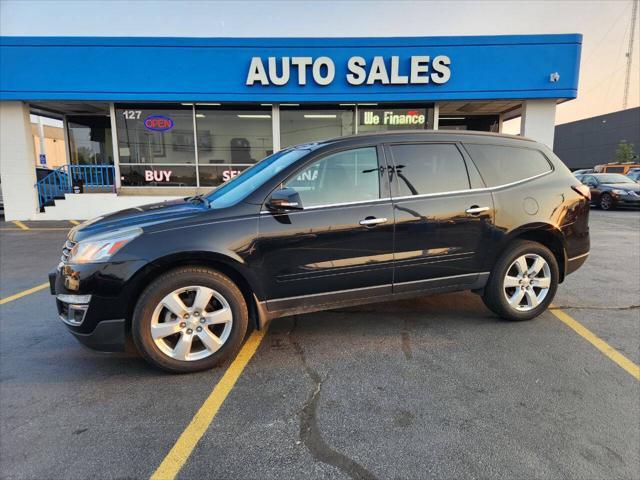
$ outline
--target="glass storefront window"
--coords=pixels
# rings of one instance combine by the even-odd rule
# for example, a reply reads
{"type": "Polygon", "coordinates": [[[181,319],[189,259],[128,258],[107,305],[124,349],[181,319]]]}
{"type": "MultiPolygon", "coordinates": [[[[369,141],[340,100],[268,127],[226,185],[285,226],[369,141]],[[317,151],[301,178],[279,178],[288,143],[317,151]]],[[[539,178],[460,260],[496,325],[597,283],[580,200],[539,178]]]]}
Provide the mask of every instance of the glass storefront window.
{"type": "Polygon", "coordinates": [[[281,148],[286,147],[355,133],[354,128],[354,115],[355,109],[351,107],[339,108],[327,106],[313,107],[291,107],[281,106],[280,115],[281,148]]]}
{"type": "Polygon", "coordinates": [[[78,115],[76,116],[67,116],[67,122],[69,142],[69,150],[71,163],[78,165],[107,164],[113,165],[114,161],[111,127],[109,117],[104,115],[100,116],[88,115],[78,115]]]}
{"type": "Polygon", "coordinates": [[[250,167],[244,165],[240,166],[236,165],[199,165],[200,185],[212,187],[217,186],[237,176],[245,169],[250,167]]]}
{"type": "Polygon", "coordinates": [[[374,106],[358,105],[358,133],[362,133],[386,131],[399,130],[433,129],[433,125],[434,111],[432,105],[419,105],[407,106],[403,105],[397,106],[392,105],[386,106],[374,106]]]}
{"type": "Polygon", "coordinates": [[[156,164],[161,163],[182,164],[195,163],[195,149],[193,131],[193,115],[191,107],[183,107],[169,108],[161,106],[156,107],[148,106],[117,106],[116,111],[116,124],[118,132],[118,142],[120,163],[127,164],[156,164]]]}
{"type": "Polygon", "coordinates": [[[151,186],[176,187],[191,187],[196,185],[196,169],[195,165],[162,165],[146,164],[134,165],[130,164],[126,165],[120,165],[121,183],[122,186],[146,187],[151,186]]]}
{"type": "MultiPolygon", "coordinates": [[[[273,153],[272,105],[222,104],[186,104],[120,104],[115,106],[118,148],[122,186],[214,187],[226,182],[257,162],[273,153]]],[[[358,133],[405,129],[433,129],[433,104],[358,105],[352,104],[337,105],[286,105],[280,105],[280,148],[358,133]]]]}
{"type": "Polygon", "coordinates": [[[499,128],[499,115],[477,115],[459,116],[443,115],[441,114],[439,118],[439,129],[444,130],[466,130],[483,131],[498,132],[499,128]]]}
{"type": "Polygon", "coordinates": [[[143,105],[118,105],[115,110],[120,164],[121,182],[122,186],[197,186],[195,162],[195,146],[193,130],[193,110],[191,106],[143,105]]]}
{"type": "Polygon", "coordinates": [[[196,105],[197,140],[198,146],[198,162],[200,166],[215,165],[226,165],[249,166],[273,153],[273,145],[271,108],[246,110],[242,109],[234,110],[221,109],[220,107],[203,107],[196,105]]]}

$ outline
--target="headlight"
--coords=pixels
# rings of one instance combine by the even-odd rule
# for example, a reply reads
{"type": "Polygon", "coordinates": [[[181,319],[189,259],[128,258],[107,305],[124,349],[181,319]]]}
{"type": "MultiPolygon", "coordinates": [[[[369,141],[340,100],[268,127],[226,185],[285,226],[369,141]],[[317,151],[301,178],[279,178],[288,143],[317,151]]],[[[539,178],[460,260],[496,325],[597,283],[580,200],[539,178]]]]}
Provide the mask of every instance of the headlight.
{"type": "Polygon", "coordinates": [[[132,240],[142,234],[142,229],[136,228],[94,237],[81,241],[74,246],[67,261],[70,263],[80,264],[105,262],[124,246],[132,240]]]}
{"type": "Polygon", "coordinates": [[[628,192],[624,190],[616,189],[612,189],[612,193],[616,194],[617,195],[626,195],[628,192]]]}

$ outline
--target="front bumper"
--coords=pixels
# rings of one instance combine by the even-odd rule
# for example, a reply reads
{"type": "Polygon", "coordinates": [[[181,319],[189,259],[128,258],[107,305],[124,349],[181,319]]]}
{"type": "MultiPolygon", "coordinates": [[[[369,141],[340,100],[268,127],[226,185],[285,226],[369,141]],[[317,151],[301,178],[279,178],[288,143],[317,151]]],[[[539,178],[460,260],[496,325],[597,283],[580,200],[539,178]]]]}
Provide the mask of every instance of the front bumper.
{"type": "Polygon", "coordinates": [[[616,195],[614,199],[617,206],[621,206],[632,207],[640,208],[640,196],[626,195],[616,195]]]}
{"type": "Polygon", "coordinates": [[[96,350],[108,352],[124,351],[127,332],[127,317],[132,300],[131,296],[132,276],[145,263],[141,261],[134,261],[110,264],[76,265],[62,265],[49,274],[50,292],[56,296],[56,304],[59,318],[71,334],[83,345],[96,350]]]}
{"type": "Polygon", "coordinates": [[[588,260],[589,252],[586,253],[582,254],[567,260],[567,264],[566,275],[568,275],[574,272],[579,268],[588,260]]]}

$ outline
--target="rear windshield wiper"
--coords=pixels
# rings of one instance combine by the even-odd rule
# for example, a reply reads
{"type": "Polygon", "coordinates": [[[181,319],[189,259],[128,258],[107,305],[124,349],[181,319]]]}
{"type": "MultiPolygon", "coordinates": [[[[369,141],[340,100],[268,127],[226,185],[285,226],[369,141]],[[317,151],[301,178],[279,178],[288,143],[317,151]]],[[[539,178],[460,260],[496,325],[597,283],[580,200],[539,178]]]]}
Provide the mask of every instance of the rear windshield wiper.
{"type": "Polygon", "coordinates": [[[192,203],[201,203],[205,205],[208,209],[210,207],[210,203],[208,199],[201,194],[199,194],[187,198],[186,200],[192,203]]]}

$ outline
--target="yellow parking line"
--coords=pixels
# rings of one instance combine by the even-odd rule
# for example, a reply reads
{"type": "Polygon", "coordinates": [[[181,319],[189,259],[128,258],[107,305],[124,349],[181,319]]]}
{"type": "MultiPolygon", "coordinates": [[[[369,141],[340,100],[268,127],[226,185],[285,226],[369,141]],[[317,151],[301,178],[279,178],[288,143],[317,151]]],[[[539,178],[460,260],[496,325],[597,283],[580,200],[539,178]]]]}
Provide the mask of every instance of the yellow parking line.
{"type": "Polygon", "coordinates": [[[75,220],[69,220],[70,223],[74,225],[79,225],[80,223],[79,221],[75,220]]]}
{"type": "Polygon", "coordinates": [[[640,380],[640,366],[636,364],[632,361],[616,350],[603,340],[598,337],[592,332],[580,323],[563,311],[552,306],[550,310],[553,315],[593,345],[605,355],[623,369],[638,380],[640,380]]]}
{"type": "Polygon", "coordinates": [[[194,416],[155,472],[150,476],[151,480],[173,480],[179,472],[193,451],[199,441],[209,426],[245,368],[257,350],[267,331],[266,327],[261,330],[255,330],[248,339],[211,393],[194,416]]]}
{"type": "Polygon", "coordinates": [[[24,224],[23,222],[16,220],[11,222],[13,223],[17,226],[22,230],[29,230],[29,227],[24,224]]]}
{"type": "Polygon", "coordinates": [[[12,228],[0,227],[0,231],[24,231],[28,232],[35,231],[68,231],[69,229],[70,228],[64,227],[31,227],[26,229],[18,228],[12,228]]]}
{"type": "Polygon", "coordinates": [[[31,294],[47,288],[50,284],[47,282],[34,287],[23,291],[8,297],[0,299],[0,306],[10,302],[31,294]]]}

